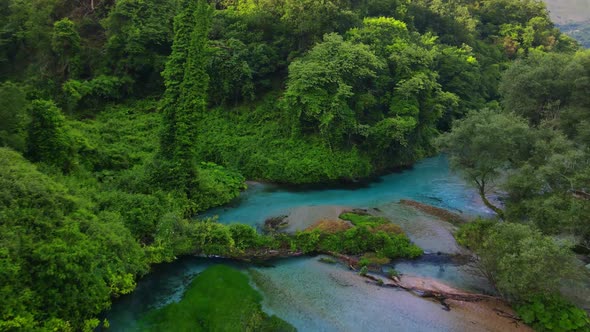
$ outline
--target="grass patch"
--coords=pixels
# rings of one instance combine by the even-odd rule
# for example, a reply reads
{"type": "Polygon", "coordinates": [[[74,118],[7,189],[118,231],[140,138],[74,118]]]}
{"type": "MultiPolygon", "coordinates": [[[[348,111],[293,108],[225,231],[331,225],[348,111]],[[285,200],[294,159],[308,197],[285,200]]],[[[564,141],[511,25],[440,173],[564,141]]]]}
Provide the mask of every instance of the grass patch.
{"type": "Polygon", "coordinates": [[[260,303],[262,299],[261,295],[250,286],[248,276],[232,268],[220,264],[209,268],[197,276],[193,281],[180,302],[171,304],[163,308],[152,311],[142,320],[141,331],[288,331],[295,331],[294,327],[274,315],[270,316],[263,312],[260,303]]]}
{"type": "Polygon", "coordinates": [[[340,232],[346,231],[352,227],[351,225],[345,222],[337,220],[320,220],[307,228],[305,231],[310,231],[317,230],[323,233],[328,234],[334,234],[340,232]]]}
{"type": "Polygon", "coordinates": [[[372,227],[384,224],[392,223],[387,218],[369,215],[367,214],[363,214],[347,212],[340,215],[339,218],[345,220],[349,221],[355,226],[361,226],[372,227]]]}
{"type": "Polygon", "coordinates": [[[390,258],[375,254],[376,253],[365,253],[361,258],[359,262],[359,266],[379,267],[383,265],[388,264],[392,261],[391,260],[390,258]]]}

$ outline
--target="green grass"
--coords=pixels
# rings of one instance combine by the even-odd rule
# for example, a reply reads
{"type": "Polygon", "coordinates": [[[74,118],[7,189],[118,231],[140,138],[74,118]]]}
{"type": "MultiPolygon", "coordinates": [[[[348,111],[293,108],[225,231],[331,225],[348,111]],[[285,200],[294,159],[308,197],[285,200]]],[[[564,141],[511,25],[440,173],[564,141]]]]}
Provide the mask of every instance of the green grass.
{"type": "Polygon", "coordinates": [[[177,332],[188,331],[295,331],[295,328],[286,322],[275,316],[269,316],[262,311],[260,303],[262,299],[261,295],[250,286],[248,276],[230,267],[218,265],[209,268],[197,276],[193,281],[180,302],[171,304],[163,308],[152,311],[142,320],[141,331],[173,331],[177,332]]]}
{"type": "Polygon", "coordinates": [[[390,223],[390,221],[383,217],[353,213],[347,212],[349,213],[344,213],[339,216],[340,219],[346,220],[351,222],[355,226],[359,226],[374,227],[376,226],[390,223]]]}

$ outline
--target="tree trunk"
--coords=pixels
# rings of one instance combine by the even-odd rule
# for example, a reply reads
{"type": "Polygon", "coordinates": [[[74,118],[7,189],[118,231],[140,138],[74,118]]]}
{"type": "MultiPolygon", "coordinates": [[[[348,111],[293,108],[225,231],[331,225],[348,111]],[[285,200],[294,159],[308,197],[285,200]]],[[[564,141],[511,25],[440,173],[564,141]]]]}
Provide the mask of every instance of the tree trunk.
{"type": "Polygon", "coordinates": [[[491,203],[487,198],[485,194],[484,188],[480,188],[479,193],[482,200],[484,204],[485,205],[497,214],[500,219],[504,219],[504,211],[491,203]]]}

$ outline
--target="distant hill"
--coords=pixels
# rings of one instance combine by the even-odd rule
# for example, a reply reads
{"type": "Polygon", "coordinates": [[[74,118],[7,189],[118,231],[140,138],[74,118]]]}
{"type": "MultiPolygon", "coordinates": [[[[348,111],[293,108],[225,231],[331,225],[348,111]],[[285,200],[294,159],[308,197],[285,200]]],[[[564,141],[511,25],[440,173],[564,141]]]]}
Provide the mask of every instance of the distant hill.
{"type": "Polygon", "coordinates": [[[590,48],[590,0],[545,0],[550,11],[552,19],[561,29],[562,31],[576,39],[587,48],[590,48]]]}

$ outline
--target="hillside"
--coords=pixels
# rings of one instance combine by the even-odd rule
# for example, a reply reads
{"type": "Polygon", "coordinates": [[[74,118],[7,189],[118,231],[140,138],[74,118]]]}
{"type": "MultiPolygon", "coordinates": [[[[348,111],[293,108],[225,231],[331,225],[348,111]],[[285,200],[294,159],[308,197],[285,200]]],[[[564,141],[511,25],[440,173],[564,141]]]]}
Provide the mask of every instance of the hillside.
{"type": "Polygon", "coordinates": [[[547,5],[552,19],[564,32],[582,43],[586,48],[590,48],[590,0],[546,0],[547,5]]]}

